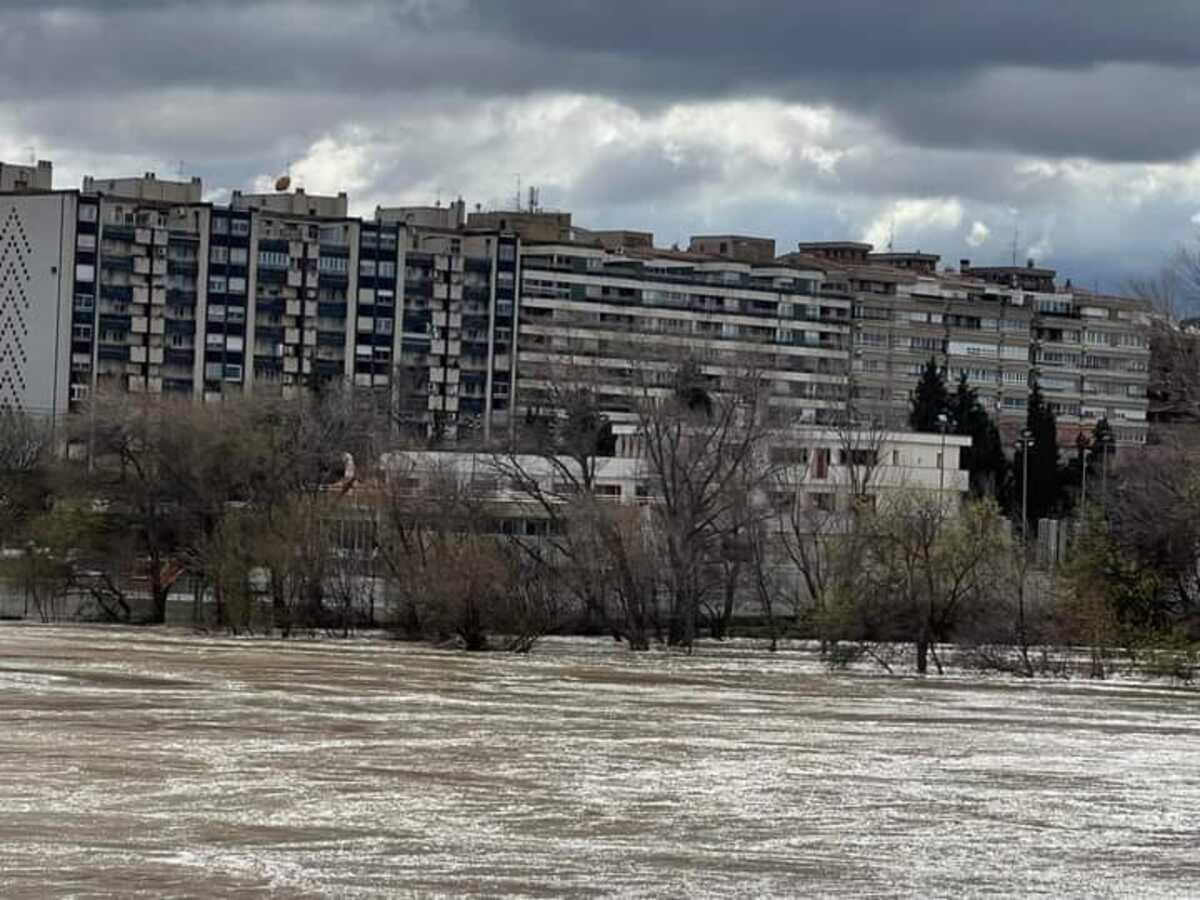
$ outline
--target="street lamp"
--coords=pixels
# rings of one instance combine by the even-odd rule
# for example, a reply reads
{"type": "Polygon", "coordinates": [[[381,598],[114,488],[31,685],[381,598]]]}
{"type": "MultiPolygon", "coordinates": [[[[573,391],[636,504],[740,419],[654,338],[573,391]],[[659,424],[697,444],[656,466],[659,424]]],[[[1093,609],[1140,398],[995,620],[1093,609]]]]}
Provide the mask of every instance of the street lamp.
{"type": "Polygon", "coordinates": [[[1086,505],[1087,473],[1088,461],[1093,452],[1088,439],[1082,431],[1077,436],[1076,443],[1080,453],[1081,483],[1080,510],[1080,516],[1082,519],[1086,505]]]}
{"type": "Polygon", "coordinates": [[[937,419],[941,433],[941,451],[939,457],[939,500],[944,503],[945,449],[946,451],[946,437],[949,421],[946,413],[939,413],[937,419]]]}
{"type": "Polygon", "coordinates": [[[1107,462],[1114,439],[1110,431],[1103,431],[1095,437],[1100,445],[1101,455],[1102,487],[1102,496],[1107,499],[1107,462]]]}
{"type": "Polygon", "coordinates": [[[1027,544],[1027,507],[1028,485],[1028,451],[1034,444],[1032,432],[1027,428],[1022,430],[1014,446],[1022,451],[1022,538],[1027,544]]]}

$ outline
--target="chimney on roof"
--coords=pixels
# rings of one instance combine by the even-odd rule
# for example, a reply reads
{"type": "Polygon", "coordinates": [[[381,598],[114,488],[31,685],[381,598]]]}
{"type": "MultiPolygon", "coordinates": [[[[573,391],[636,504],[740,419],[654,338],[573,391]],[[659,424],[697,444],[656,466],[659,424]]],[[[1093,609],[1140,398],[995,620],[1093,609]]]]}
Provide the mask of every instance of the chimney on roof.
{"type": "Polygon", "coordinates": [[[966,271],[970,266],[970,260],[965,258],[960,259],[960,271],[966,271]]]}
{"type": "Polygon", "coordinates": [[[1026,267],[1029,269],[1035,268],[1034,267],[1035,262],[1033,258],[1028,258],[1026,262],[1026,267]]]}

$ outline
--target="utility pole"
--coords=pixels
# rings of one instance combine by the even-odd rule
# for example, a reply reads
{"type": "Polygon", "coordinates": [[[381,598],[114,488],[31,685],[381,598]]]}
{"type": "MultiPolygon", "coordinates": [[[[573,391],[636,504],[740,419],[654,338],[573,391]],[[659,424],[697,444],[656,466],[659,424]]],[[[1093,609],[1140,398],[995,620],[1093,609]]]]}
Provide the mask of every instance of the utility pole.
{"type": "Polygon", "coordinates": [[[949,421],[946,413],[939,413],[937,417],[941,434],[941,451],[939,455],[939,502],[944,504],[945,450],[946,452],[946,437],[949,421]]]}
{"type": "Polygon", "coordinates": [[[1022,539],[1027,544],[1028,531],[1027,510],[1028,488],[1028,460],[1029,450],[1034,444],[1032,432],[1027,428],[1022,430],[1020,437],[1014,445],[1022,451],[1022,539]]]}
{"type": "Polygon", "coordinates": [[[1102,491],[1102,499],[1107,501],[1107,463],[1113,438],[1111,432],[1104,431],[1097,436],[1101,451],[1102,491]]]}

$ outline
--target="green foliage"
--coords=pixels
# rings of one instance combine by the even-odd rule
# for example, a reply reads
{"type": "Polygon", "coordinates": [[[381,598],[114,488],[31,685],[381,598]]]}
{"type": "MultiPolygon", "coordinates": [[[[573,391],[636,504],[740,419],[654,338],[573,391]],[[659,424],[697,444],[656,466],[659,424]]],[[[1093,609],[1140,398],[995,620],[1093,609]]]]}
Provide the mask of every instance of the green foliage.
{"type": "Polygon", "coordinates": [[[1004,484],[1007,468],[1007,462],[998,428],[979,400],[977,391],[970,386],[965,372],[960,375],[954,394],[949,397],[947,405],[948,415],[954,434],[972,437],[972,446],[964,451],[964,467],[969,471],[971,491],[975,497],[996,497],[1004,484]]]}
{"type": "Polygon", "coordinates": [[[938,367],[935,358],[931,356],[923,369],[911,403],[909,422],[915,432],[935,433],[940,431],[939,415],[947,413],[949,399],[943,370],[938,367]]]}
{"type": "Polygon", "coordinates": [[[1063,474],[1060,470],[1056,418],[1044,399],[1036,379],[1029,396],[1025,429],[1031,434],[1032,447],[1018,449],[1013,463],[1014,483],[1014,507],[1019,513],[1026,470],[1028,474],[1028,518],[1031,530],[1038,519],[1059,512],[1063,501],[1063,474]],[[1026,468],[1025,454],[1029,454],[1026,468]]]}

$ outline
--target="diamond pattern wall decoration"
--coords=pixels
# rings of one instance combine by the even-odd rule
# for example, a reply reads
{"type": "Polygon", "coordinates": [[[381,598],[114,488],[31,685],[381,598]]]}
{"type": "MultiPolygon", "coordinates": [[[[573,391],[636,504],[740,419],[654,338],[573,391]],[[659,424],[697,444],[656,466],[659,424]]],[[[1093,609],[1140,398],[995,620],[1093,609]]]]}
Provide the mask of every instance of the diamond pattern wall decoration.
{"type": "Polygon", "coordinates": [[[16,207],[12,205],[7,212],[0,211],[0,410],[23,410],[22,398],[25,394],[28,362],[26,347],[29,335],[30,299],[32,277],[29,270],[31,250],[24,225],[16,207]]]}

